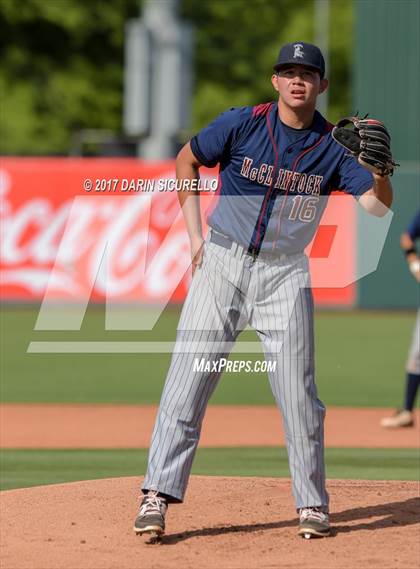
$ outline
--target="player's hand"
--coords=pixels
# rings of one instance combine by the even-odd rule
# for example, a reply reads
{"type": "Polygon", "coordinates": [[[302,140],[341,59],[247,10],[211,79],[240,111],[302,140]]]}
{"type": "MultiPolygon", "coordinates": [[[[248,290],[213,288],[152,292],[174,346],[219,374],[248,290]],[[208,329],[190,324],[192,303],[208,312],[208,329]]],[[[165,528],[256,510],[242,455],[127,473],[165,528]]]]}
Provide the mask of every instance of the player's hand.
{"type": "Polygon", "coordinates": [[[416,258],[409,262],[409,268],[411,272],[416,280],[416,281],[420,283],[420,259],[416,258]]]}
{"type": "Polygon", "coordinates": [[[192,275],[194,275],[196,268],[200,266],[202,262],[203,253],[204,247],[204,241],[202,237],[199,237],[191,239],[191,255],[192,275]]]}

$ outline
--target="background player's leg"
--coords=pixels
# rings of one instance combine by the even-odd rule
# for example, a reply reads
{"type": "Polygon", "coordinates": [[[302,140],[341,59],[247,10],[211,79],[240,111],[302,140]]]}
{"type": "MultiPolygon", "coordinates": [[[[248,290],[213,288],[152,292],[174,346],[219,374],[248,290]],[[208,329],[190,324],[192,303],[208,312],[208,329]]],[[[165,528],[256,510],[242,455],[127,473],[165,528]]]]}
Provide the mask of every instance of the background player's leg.
{"type": "Polygon", "coordinates": [[[266,266],[260,276],[258,286],[259,294],[264,301],[257,303],[251,322],[262,341],[266,359],[276,361],[276,370],[269,373],[270,384],[276,401],[282,413],[286,437],[293,491],[297,508],[312,506],[320,506],[327,509],[329,500],[325,485],[324,440],[324,427],[325,407],[318,398],[314,375],[314,353],[313,300],[310,288],[304,288],[310,284],[306,257],[302,255],[289,258],[282,264],[275,266],[266,266]]]}
{"type": "Polygon", "coordinates": [[[417,316],[415,326],[413,332],[411,344],[406,365],[406,384],[404,402],[404,409],[411,413],[414,407],[420,381],[420,308],[417,312],[417,316]]]}
{"type": "Polygon", "coordinates": [[[403,409],[399,410],[391,417],[386,417],[381,420],[381,426],[388,428],[410,427],[414,425],[414,416],[413,411],[417,394],[420,384],[420,308],[417,313],[417,318],[413,333],[410,347],[406,364],[406,376],[403,409]]]}
{"type": "Polygon", "coordinates": [[[202,265],[197,269],[184,305],[177,333],[177,340],[163,391],[150,447],[147,473],[142,490],[156,490],[169,497],[168,501],[182,501],[185,493],[195,452],[198,444],[202,422],[208,401],[216,386],[221,374],[218,364],[220,358],[227,356],[235,339],[246,322],[242,290],[246,289],[249,276],[241,258],[236,258],[230,251],[207,242],[202,265]],[[197,369],[197,363],[205,366],[197,369]],[[187,344],[190,351],[184,350],[187,344]]]}

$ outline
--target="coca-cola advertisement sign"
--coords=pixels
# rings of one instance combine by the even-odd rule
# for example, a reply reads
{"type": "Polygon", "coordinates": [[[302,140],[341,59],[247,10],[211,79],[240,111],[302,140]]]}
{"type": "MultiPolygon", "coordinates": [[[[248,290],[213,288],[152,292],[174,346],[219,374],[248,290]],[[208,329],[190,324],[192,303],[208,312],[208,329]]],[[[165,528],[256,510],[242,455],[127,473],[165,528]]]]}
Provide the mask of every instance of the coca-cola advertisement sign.
{"type": "MultiPolygon", "coordinates": [[[[2,158],[0,168],[1,257],[0,262],[2,299],[29,300],[103,301],[107,299],[162,304],[182,301],[185,297],[191,276],[189,241],[178,200],[174,161],[152,162],[130,159],[2,158]]],[[[345,284],[351,283],[354,272],[354,238],[355,216],[353,207],[338,207],[331,204],[324,215],[323,223],[308,250],[311,260],[313,285],[317,286],[317,276],[325,275],[325,263],[330,251],[318,254],[332,238],[343,243],[338,247],[340,258],[340,275],[345,274],[345,284]],[[339,225],[343,231],[330,230],[339,225]],[[333,224],[329,224],[328,218],[334,218],[333,224]]],[[[333,283],[328,289],[324,285],[314,293],[318,304],[351,304],[355,296],[354,285],[343,287],[333,283]]],[[[217,171],[202,168],[200,184],[203,221],[217,198],[217,171]]]]}
{"type": "Polygon", "coordinates": [[[0,172],[1,214],[1,281],[3,297],[21,299],[41,299],[47,291],[49,298],[78,299],[88,296],[94,300],[103,300],[106,296],[125,299],[134,298],[154,301],[168,295],[172,300],[181,301],[185,295],[188,282],[189,253],[188,238],[182,222],[176,192],[147,192],[135,190],[122,196],[121,188],[102,188],[105,182],[117,180],[133,187],[133,180],[174,179],[174,165],[172,161],[156,164],[147,164],[131,160],[3,159],[0,172]],[[90,190],[85,187],[87,179],[94,185],[90,190]]]}

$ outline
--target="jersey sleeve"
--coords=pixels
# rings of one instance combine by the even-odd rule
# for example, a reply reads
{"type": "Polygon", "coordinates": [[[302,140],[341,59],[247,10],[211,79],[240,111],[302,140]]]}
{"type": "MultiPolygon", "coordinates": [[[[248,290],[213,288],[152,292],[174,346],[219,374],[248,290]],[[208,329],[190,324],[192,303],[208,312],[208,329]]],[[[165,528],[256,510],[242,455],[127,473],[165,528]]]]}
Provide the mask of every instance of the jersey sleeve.
{"type": "Polygon", "coordinates": [[[344,154],[343,158],[340,163],[336,173],[336,180],[334,180],[334,186],[341,190],[358,198],[373,186],[374,180],[372,173],[359,164],[356,159],[352,156],[344,154]]]}
{"type": "Polygon", "coordinates": [[[248,107],[234,108],[221,114],[218,117],[191,139],[190,144],[192,152],[200,163],[208,167],[213,167],[222,160],[224,156],[229,156],[241,125],[249,114],[248,107]]]}
{"type": "Polygon", "coordinates": [[[412,241],[414,241],[420,238],[420,211],[418,211],[416,215],[411,221],[406,230],[412,241]]]}

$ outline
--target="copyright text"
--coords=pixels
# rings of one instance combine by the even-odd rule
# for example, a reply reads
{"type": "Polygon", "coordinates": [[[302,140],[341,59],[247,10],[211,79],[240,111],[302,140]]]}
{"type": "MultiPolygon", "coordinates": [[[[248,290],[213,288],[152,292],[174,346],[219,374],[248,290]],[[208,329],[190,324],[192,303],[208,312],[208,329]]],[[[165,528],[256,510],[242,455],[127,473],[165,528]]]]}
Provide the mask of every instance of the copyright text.
{"type": "Polygon", "coordinates": [[[217,191],[218,179],[207,179],[203,180],[197,179],[191,180],[187,179],[183,180],[169,179],[152,179],[130,178],[95,178],[97,179],[86,178],[83,182],[83,189],[87,192],[108,192],[112,193],[149,192],[199,191],[206,192],[212,192],[217,191]]]}

